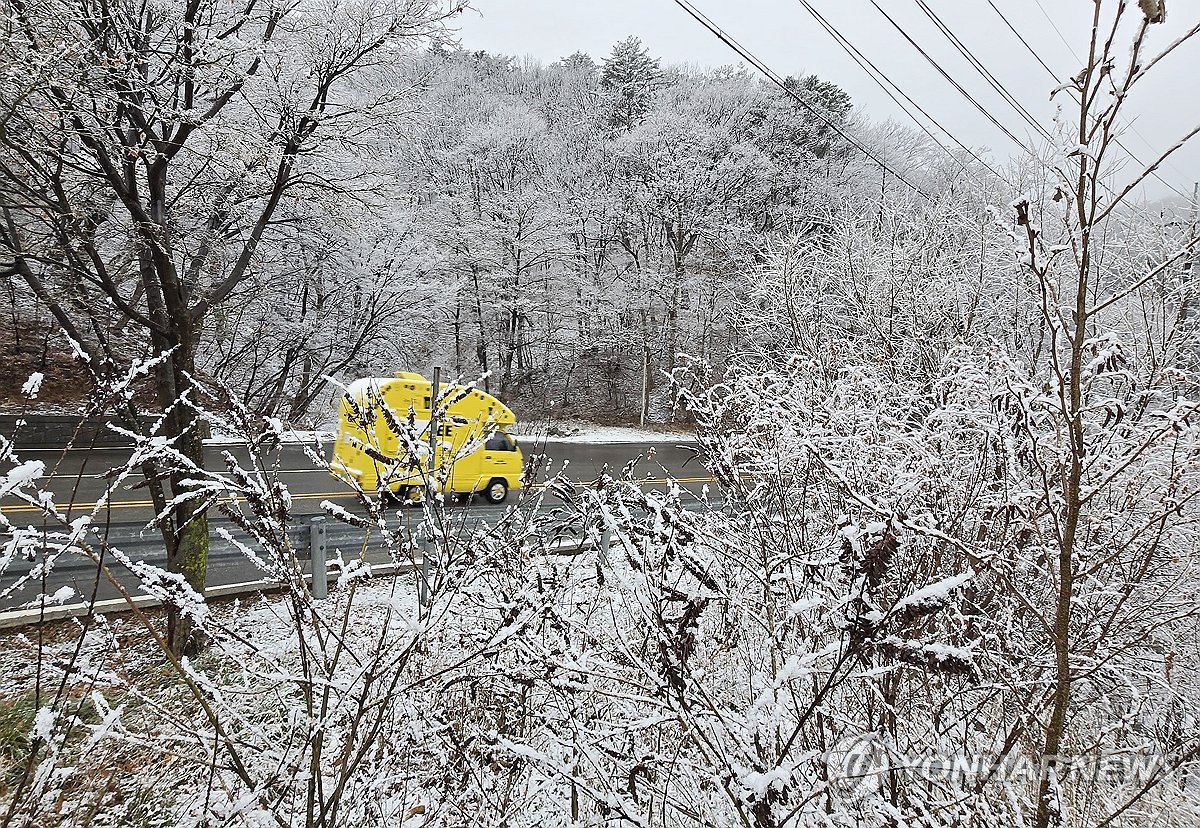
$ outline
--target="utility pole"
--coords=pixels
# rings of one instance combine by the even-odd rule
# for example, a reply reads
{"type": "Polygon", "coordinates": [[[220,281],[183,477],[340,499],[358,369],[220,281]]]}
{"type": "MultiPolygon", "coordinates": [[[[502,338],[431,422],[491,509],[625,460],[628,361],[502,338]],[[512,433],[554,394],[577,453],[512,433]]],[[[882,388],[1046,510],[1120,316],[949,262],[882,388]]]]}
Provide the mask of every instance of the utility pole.
{"type": "Polygon", "coordinates": [[[427,495],[432,498],[436,495],[436,479],[434,471],[436,467],[436,452],[438,444],[438,399],[440,387],[440,367],[434,367],[430,401],[430,417],[428,429],[429,457],[427,484],[427,495]]]}
{"type": "MultiPolygon", "coordinates": [[[[1191,299],[1193,276],[1198,257],[1194,247],[1186,257],[1182,265],[1182,296],[1180,304],[1179,322],[1184,326],[1189,325],[1192,314],[1191,299]]],[[[1189,240],[1197,239],[1198,219],[1198,201],[1200,201],[1200,182],[1195,182],[1193,189],[1193,197],[1190,207],[1189,240]]]]}
{"type": "Polygon", "coordinates": [[[437,452],[439,440],[438,399],[440,388],[440,367],[434,367],[430,400],[430,416],[428,428],[429,456],[427,471],[425,496],[423,504],[424,518],[422,525],[420,572],[418,578],[418,618],[422,607],[429,607],[432,602],[430,587],[431,564],[430,559],[436,552],[436,541],[434,517],[438,507],[435,499],[438,493],[437,470],[437,452]]]}

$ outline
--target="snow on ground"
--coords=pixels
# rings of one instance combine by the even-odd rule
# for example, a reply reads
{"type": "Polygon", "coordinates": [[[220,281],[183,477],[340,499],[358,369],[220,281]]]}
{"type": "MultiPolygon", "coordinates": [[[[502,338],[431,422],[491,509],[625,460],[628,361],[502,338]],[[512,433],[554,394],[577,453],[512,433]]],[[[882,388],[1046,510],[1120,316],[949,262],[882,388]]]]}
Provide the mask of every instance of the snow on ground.
{"type": "Polygon", "coordinates": [[[629,426],[605,426],[588,423],[568,421],[552,424],[548,427],[544,423],[518,424],[509,431],[519,438],[541,442],[593,443],[597,444],[630,442],[641,443],[672,441],[691,441],[695,439],[695,432],[680,428],[641,428],[629,426]]]}
{"type": "MultiPolygon", "coordinates": [[[[569,421],[547,425],[543,422],[531,423],[519,423],[507,431],[525,442],[579,443],[588,444],[645,443],[671,441],[687,442],[695,439],[694,432],[679,428],[641,428],[629,426],[606,426],[583,422],[569,421]]],[[[333,430],[297,430],[284,428],[281,436],[284,443],[319,444],[332,443],[336,434],[333,430]]],[[[224,445],[244,442],[229,435],[215,434],[205,442],[211,445],[224,445]]]]}
{"type": "MultiPolygon", "coordinates": [[[[328,443],[333,441],[335,434],[333,430],[299,430],[288,428],[284,428],[281,434],[282,442],[286,443],[301,444],[328,443]]],[[[204,442],[209,445],[227,445],[245,443],[244,439],[228,434],[214,433],[204,442]]]]}

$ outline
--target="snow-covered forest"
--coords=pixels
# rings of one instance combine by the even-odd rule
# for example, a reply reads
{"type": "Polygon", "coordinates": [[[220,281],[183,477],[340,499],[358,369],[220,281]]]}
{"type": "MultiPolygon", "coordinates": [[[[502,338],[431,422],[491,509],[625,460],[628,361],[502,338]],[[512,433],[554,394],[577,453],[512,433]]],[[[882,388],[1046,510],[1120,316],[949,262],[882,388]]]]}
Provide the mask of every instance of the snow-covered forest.
{"type": "MultiPolygon", "coordinates": [[[[1080,73],[1052,92],[1060,110],[1037,154],[1010,161],[868,117],[829,79],[807,76],[772,85],[748,70],[665,67],[633,36],[599,57],[576,53],[546,67],[456,47],[445,29],[459,10],[420,0],[153,3],[7,0],[0,44],[0,247],[9,295],[6,343],[39,332],[87,378],[82,414],[110,417],[135,449],[101,476],[108,490],[82,518],[48,491],[55,467],[0,439],[0,594],[41,579],[69,558],[128,567],[167,608],[29,626],[0,644],[0,825],[373,826],[1191,826],[1200,821],[1200,598],[1197,587],[1200,398],[1194,289],[1196,205],[1137,201],[1147,175],[1119,147],[1125,105],[1172,54],[1192,49],[1200,24],[1173,43],[1158,36],[1162,1],[1080,3],[1092,50],[1080,73]],[[485,386],[531,420],[558,414],[689,422],[712,485],[695,494],[668,479],[651,454],[581,487],[559,466],[498,520],[467,532],[439,497],[402,510],[380,492],[360,491],[357,508],[324,507],[405,564],[422,554],[429,574],[371,578],[363,549],[338,549],[331,597],[314,597],[290,533],[295,506],[277,459],[285,423],[328,422],[341,382],[435,365],[485,386]],[[237,528],[239,550],[284,591],[220,605],[203,598],[210,536],[237,528]],[[107,501],[133,482],[148,492],[168,567],[133,560],[107,533],[107,501]],[[202,438],[212,430],[244,438],[250,450],[206,469],[202,438]],[[588,540],[576,555],[554,554],[563,525],[588,540]]],[[[416,446],[430,427],[400,413],[416,446]]],[[[31,413],[42,381],[22,378],[31,413]]],[[[1171,157],[1171,139],[1148,162],[1171,157]]]]}
{"type": "MultiPolygon", "coordinates": [[[[429,43],[345,70],[315,104],[298,82],[331,46],[296,32],[305,49],[256,72],[194,133],[186,111],[155,103],[154,123],[132,143],[169,142],[176,129],[190,142],[168,158],[160,154],[178,269],[203,290],[221,289],[195,332],[197,369],[229,387],[258,414],[327,423],[333,397],[324,377],[348,380],[405,366],[420,370],[439,363],[457,376],[488,374],[489,386],[530,413],[554,406],[571,414],[669,417],[671,396],[663,381],[681,351],[722,366],[732,355],[761,344],[774,323],[761,307],[773,252],[804,247],[834,259],[864,236],[905,239],[905,259],[921,248],[923,272],[958,283],[958,273],[986,274],[983,240],[992,230],[985,207],[1012,195],[984,182],[977,161],[938,154],[926,138],[858,119],[838,86],[812,76],[786,80],[802,104],[743,69],[682,70],[663,67],[632,37],[596,60],[578,53],[546,67],[429,43]],[[847,144],[834,128],[851,128],[910,183],[933,196],[931,203],[847,144]],[[922,243],[924,217],[948,212],[944,242],[922,243]],[[313,106],[325,109],[307,122],[297,117],[313,106]],[[303,151],[282,156],[288,139],[303,151]]],[[[25,253],[10,289],[12,326],[48,311],[19,271],[24,263],[99,315],[75,326],[81,342],[102,335],[121,364],[143,343],[122,341],[129,315],[118,305],[138,288],[137,260],[105,246],[124,241],[133,228],[94,158],[57,193],[45,184],[78,148],[52,141],[62,124],[23,121],[13,136],[43,136],[37,156],[11,158],[10,173],[32,190],[13,194],[10,248],[25,253]],[[44,220],[67,210],[81,217],[72,227],[44,220]],[[98,260],[81,260],[93,241],[98,260]]],[[[861,259],[864,278],[881,266],[904,273],[881,243],[882,260],[861,259]]],[[[31,93],[20,85],[45,81],[35,74],[7,79],[14,100],[31,93]]],[[[144,90],[156,100],[178,94],[168,78],[144,90]]],[[[232,47],[220,60],[223,73],[247,70],[232,47]]],[[[117,90],[86,88],[90,107],[117,90]]],[[[44,72],[79,71],[53,57],[44,72]]],[[[955,301],[973,301],[967,288],[955,301]]]]}

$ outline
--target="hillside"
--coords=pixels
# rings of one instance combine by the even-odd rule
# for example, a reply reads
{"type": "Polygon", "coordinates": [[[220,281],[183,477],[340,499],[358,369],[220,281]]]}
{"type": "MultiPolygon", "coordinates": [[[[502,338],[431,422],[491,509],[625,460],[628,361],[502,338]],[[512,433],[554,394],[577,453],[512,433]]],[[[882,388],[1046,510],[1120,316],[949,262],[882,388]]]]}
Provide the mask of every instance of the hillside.
{"type": "Polygon", "coordinates": [[[35,411],[46,413],[73,413],[81,410],[94,386],[88,373],[70,352],[62,335],[42,321],[26,317],[17,320],[10,316],[6,325],[0,328],[0,413],[27,414],[35,411]],[[42,376],[35,392],[23,392],[36,374],[42,376]]]}

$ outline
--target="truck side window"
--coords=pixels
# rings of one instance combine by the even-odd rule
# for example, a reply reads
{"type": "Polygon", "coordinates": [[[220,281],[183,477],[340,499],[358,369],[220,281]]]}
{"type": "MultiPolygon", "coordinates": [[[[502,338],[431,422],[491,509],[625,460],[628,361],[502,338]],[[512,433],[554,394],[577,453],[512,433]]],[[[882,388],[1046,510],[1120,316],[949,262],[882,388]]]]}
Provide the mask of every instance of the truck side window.
{"type": "Polygon", "coordinates": [[[501,432],[494,432],[487,440],[485,444],[485,449],[489,451],[514,451],[513,445],[507,436],[501,432]]]}

